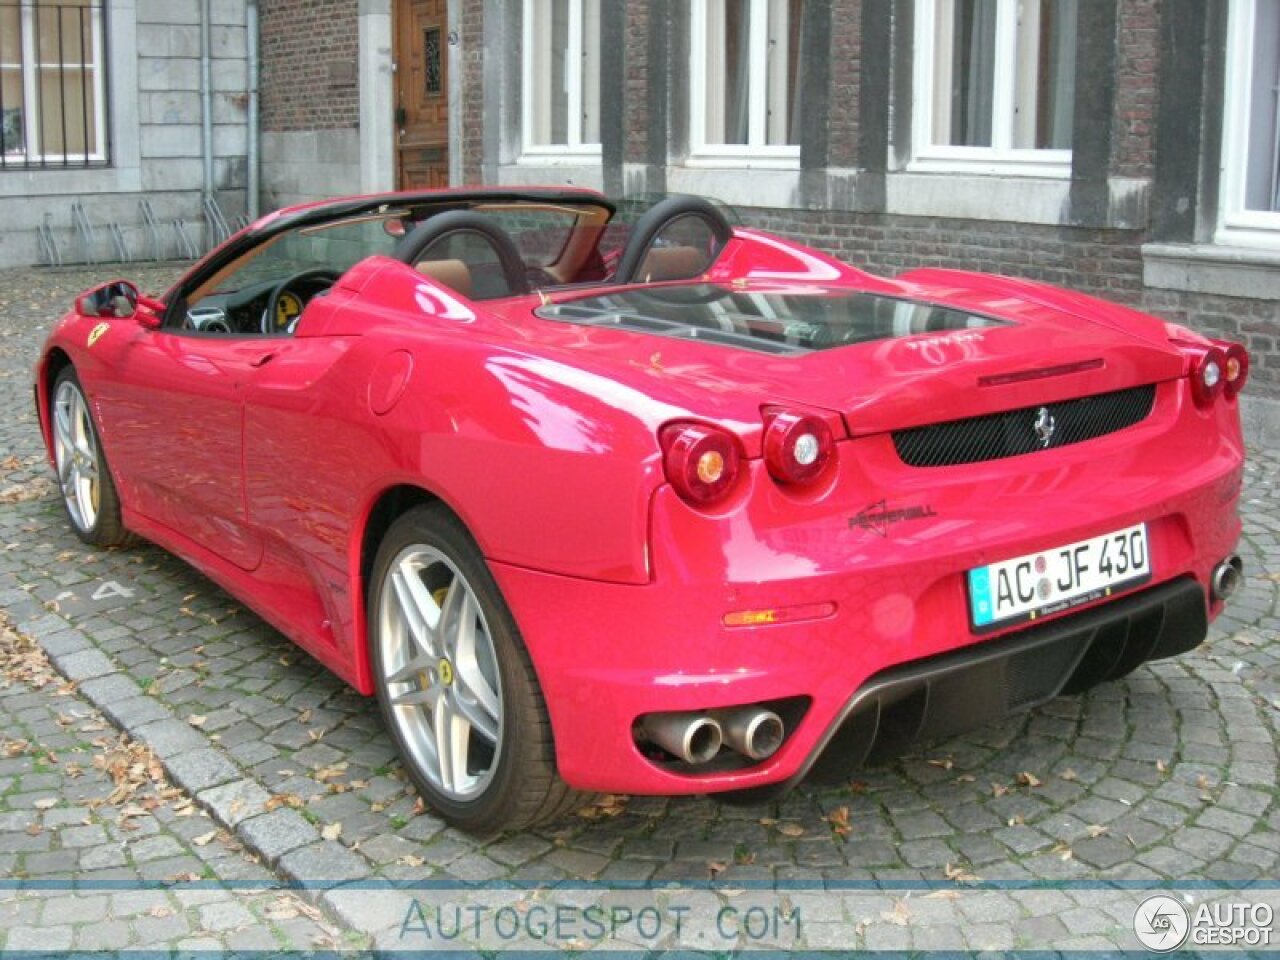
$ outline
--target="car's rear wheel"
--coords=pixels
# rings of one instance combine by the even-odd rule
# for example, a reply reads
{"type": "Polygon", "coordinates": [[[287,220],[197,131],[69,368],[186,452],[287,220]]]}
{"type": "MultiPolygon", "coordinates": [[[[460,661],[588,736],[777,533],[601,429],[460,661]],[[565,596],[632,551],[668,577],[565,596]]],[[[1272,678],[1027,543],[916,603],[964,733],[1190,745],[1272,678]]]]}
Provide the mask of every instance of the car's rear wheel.
{"type": "Polygon", "coordinates": [[[131,538],[123,524],[119,499],[96,431],[88,402],[73,368],[67,366],[56,376],[52,396],[52,413],[55,466],[65,509],[75,531],[82,541],[99,546],[113,546],[126,544],[131,538]]]}
{"type": "Polygon", "coordinates": [[[533,667],[515,623],[475,543],[460,522],[441,506],[422,506],[403,514],[390,528],[380,546],[370,581],[369,626],[377,693],[385,719],[413,782],[429,805],[448,823],[482,835],[519,828],[556,816],[579,799],[557,776],[550,723],[533,667]]]}

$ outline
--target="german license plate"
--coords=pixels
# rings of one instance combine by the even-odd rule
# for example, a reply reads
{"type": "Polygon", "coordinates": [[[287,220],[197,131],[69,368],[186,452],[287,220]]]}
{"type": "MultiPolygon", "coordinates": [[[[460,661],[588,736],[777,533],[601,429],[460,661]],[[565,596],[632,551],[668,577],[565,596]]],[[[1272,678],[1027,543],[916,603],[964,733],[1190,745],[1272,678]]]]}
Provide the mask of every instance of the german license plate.
{"type": "Polygon", "coordinates": [[[1045,551],[1026,555],[970,570],[967,577],[973,628],[982,631],[1016,622],[1030,621],[1108,596],[1119,590],[1147,581],[1151,575],[1146,525],[1140,524],[1128,528],[1045,551]]]}

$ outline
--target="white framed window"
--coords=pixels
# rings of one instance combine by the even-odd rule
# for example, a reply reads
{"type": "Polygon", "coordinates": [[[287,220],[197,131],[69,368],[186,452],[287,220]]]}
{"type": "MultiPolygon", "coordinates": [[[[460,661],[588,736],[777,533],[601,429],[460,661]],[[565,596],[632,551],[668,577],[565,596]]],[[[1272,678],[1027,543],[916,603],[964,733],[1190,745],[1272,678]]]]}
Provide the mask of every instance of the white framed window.
{"type": "Polygon", "coordinates": [[[102,0],[61,0],[52,3],[39,0],[0,0],[0,168],[37,169],[105,164],[107,158],[105,72],[102,0]]]}
{"type": "Polygon", "coordinates": [[[523,153],[543,156],[593,154],[600,153],[600,20],[601,0],[523,0],[523,153]]]}
{"type": "Polygon", "coordinates": [[[1220,225],[1215,239],[1220,243],[1250,246],[1280,247],[1280,0],[1230,0],[1220,202],[1220,225]]]}
{"type": "Polygon", "coordinates": [[[913,160],[909,169],[1056,177],[1070,177],[1076,77],[1078,0],[917,0],[914,43],[913,160]]]}
{"type": "Polygon", "coordinates": [[[800,153],[799,73],[802,57],[800,39],[804,0],[691,0],[691,158],[769,166],[798,166],[800,153]]]}

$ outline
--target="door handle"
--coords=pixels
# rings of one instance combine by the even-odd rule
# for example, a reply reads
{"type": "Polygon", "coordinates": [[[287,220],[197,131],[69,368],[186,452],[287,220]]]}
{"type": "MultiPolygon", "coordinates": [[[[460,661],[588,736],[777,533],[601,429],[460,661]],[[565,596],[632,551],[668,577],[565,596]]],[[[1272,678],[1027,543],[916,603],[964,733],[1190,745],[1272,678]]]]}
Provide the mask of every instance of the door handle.
{"type": "Polygon", "coordinates": [[[251,360],[249,365],[253,368],[260,368],[270,362],[275,357],[275,352],[273,351],[261,355],[251,360]]]}

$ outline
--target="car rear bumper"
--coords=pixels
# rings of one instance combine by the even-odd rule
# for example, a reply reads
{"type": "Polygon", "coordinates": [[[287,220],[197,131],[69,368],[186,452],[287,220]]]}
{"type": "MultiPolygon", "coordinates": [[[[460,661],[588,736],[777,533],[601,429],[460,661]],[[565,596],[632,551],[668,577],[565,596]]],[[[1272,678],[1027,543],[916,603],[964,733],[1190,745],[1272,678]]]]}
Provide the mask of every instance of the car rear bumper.
{"type": "Polygon", "coordinates": [[[877,438],[868,438],[840,467],[858,473],[840,481],[858,492],[854,505],[780,504],[778,491],[753,477],[752,494],[719,517],[697,516],[661,488],[652,505],[652,583],[635,585],[588,581],[493,562],[494,574],[520,626],[549,706],[561,776],[581,789],[644,794],[710,793],[794,782],[814,768],[829,742],[843,745],[826,754],[852,760],[912,736],[931,736],[986,722],[1056,695],[1124,674],[1142,662],[1196,645],[1221,606],[1208,597],[1213,568],[1233,553],[1241,530],[1237,510],[1244,455],[1233,410],[1209,417],[1174,402],[1140,427],[1094,442],[1008,461],[931,471],[906,469],[877,438]],[[1148,527],[1151,581],[1040,621],[981,633],[971,624],[965,575],[971,568],[1068,544],[1140,523],[1148,527]],[[796,699],[807,705],[777,752],[764,761],[738,767],[663,765],[642,753],[633,730],[647,713],[713,710],[796,699]],[[814,620],[743,627],[725,626],[726,613],[801,604],[830,611],[814,620]],[[881,502],[904,518],[884,532],[855,525],[858,504],[881,502]],[[1029,683],[1023,663],[1053,664],[1028,692],[1004,691],[1007,678],[1029,683]],[[955,664],[921,687],[899,678],[955,657],[955,664]],[[1016,656],[1023,643],[1036,653],[1016,656]]]}

